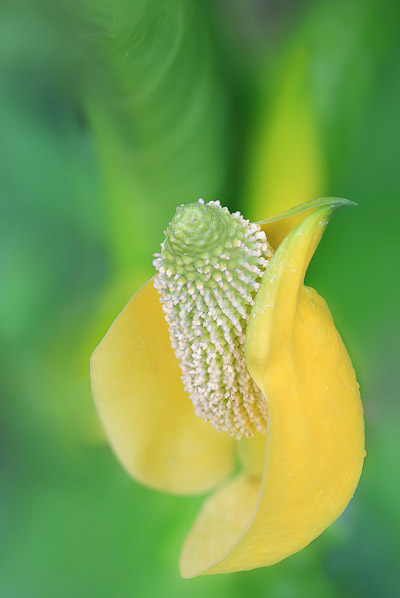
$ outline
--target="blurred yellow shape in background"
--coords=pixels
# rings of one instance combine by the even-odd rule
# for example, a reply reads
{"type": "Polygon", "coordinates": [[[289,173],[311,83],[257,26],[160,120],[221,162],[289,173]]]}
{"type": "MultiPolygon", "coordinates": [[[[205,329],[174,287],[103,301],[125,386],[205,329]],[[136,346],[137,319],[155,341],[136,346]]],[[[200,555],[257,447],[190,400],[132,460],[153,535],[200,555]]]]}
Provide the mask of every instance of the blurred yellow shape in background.
{"type": "MultiPolygon", "coordinates": [[[[293,206],[307,202],[309,198],[322,196],[324,192],[325,170],[324,157],[318,133],[318,128],[313,107],[309,81],[310,57],[307,47],[299,46],[292,51],[281,66],[273,87],[273,103],[269,110],[264,109],[268,99],[263,92],[260,102],[259,114],[255,124],[254,140],[249,158],[248,179],[246,190],[246,203],[251,209],[249,216],[253,221],[261,219],[267,205],[271,214],[287,210],[293,206]]],[[[302,216],[295,216],[279,221],[269,235],[269,241],[276,248],[287,233],[300,223],[302,216]]]]}

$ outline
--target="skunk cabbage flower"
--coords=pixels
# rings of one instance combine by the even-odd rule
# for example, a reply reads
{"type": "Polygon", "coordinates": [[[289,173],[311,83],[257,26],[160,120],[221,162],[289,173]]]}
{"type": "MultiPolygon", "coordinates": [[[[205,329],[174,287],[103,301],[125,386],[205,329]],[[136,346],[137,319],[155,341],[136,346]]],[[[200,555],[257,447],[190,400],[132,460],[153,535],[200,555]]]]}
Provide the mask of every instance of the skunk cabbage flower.
{"type": "Polygon", "coordinates": [[[324,300],[314,290],[303,285],[306,270],[334,209],[352,202],[330,199],[304,205],[261,223],[251,224],[238,213],[231,214],[217,202],[191,204],[178,208],[154,263],[158,274],[132,297],[91,357],[91,382],[96,405],[113,450],[124,467],[136,480],[153,488],[178,494],[196,494],[218,486],[204,504],[184,544],[179,565],[183,577],[245,570],[273,564],[305,547],[342,513],[353,495],[361,473],[365,451],[362,407],[353,367],[324,300]],[[264,231],[271,223],[310,208],[315,208],[299,225],[288,233],[275,252],[269,244],[264,231]],[[242,468],[234,474],[237,454],[242,468]]]}

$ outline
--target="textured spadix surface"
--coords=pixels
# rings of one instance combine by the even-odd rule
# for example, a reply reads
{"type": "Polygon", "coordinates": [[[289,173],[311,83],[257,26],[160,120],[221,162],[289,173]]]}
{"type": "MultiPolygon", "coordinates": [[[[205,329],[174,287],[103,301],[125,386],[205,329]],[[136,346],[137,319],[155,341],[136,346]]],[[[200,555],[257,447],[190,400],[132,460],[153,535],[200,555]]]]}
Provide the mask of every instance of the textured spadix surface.
{"type": "Polygon", "coordinates": [[[268,425],[267,438],[258,435],[247,442],[244,463],[248,473],[230,481],[207,500],[186,540],[181,557],[182,576],[189,577],[204,573],[225,573],[273,564],[303,548],[340,515],[353,495],[360,476],[365,452],[363,418],[358,386],[350,360],[324,300],[313,290],[302,285],[306,269],[325,228],[333,207],[327,206],[316,210],[286,237],[271,260],[263,279],[248,325],[246,344],[246,360],[250,373],[268,399],[268,425]]]}
{"type": "Polygon", "coordinates": [[[165,318],[169,326],[172,346],[180,363],[184,387],[193,402],[195,413],[210,423],[218,430],[223,430],[238,438],[253,435],[255,431],[265,432],[267,420],[266,400],[249,375],[244,358],[244,343],[247,323],[261,279],[272,253],[264,233],[259,226],[244,219],[239,212],[231,214],[217,202],[204,203],[201,199],[198,203],[180,206],[165,233],[166,238],[154,263],[159,273],[154,284],[160,293],[165,318]]]}

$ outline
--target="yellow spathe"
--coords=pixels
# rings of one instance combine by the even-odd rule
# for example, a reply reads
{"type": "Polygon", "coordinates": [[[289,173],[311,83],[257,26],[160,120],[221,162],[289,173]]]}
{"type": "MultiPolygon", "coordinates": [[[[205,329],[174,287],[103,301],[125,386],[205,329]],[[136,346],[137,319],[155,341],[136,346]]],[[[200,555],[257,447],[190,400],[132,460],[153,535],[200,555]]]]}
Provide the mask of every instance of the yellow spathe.
{"type": "Polygon", "coordinates": [[[193,494],[206,491],[230,474],[234,466],[234,441],[227,433],[218,433],[200,418],[195,415],[191,401],[183,389],[178,362],[170,345],[170,338],[157,293],[151,280],[137,292],[114,322],[104,338],[94,352],[91,359],[91,377],[92,389],[98,411],[110,443],[123,466],[138,481],[153,488],[179,494],[193,494]]]}
{"type": "Polygon", "coordinates": [[[251,375],[268,400],[268,432],[237,442],[225,433],[218,433],[194,413],[192,403],[183,389],[178,362],[171,347],[169,335],[157,293],[151,280],[134,295],[91,356],[91,379],[96,405],[113,450],[130,475],[145,485],[177,494],[192,494],[209,490],[218,483],[224,482],[205,502],[184,544],[180,564],[182,576],[189,577],[204,574],[225,573],[271,565],[303,548],[340,515],[353,495],[360,476],[365,454],[363,416],[357,381],[350,360],[324,300],[312,289],[303,286],[305,272],[333,210],[351,202],[330,198],[304,204],[263,223],[273,228],[278,219],[314,209],[281,243],[266,270],[251,313],[246,332],[246,364],[251,375]],[[236,448],[243,472],[224,481],[234,470],[236,448]]]}
{"type": "Polygon", "coordinates": [[[182,576],[190,577],[204,573],[226,573],[273,564],[303,548],[340,515],[352,497],[360,477],[365,453],[363,416],[357,381],[350,360],[325,302],[314,290],[304,287],[304,275],[334,207],[326,206],[316,210],[288,235],[278,249],[266,271],[251,314],[246,335],[246,360],[250,373],[268,399],[269,422],[261,477],[257,477],[258,467],[250,468],[252,451],[259,464],[260,438],[246,442],[243,459],[246,473],[223,487],[206,502],[185,542],[180,563],[182,576]]]}

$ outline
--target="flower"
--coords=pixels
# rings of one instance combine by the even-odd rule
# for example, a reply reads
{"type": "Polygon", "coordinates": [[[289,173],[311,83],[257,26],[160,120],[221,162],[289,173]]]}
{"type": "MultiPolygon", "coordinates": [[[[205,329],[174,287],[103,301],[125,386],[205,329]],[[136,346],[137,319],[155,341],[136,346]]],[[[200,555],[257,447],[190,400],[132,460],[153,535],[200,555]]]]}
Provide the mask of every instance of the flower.
{"type": "Polygon", "coordinates": [[[91,357],[91,380],[96,406],[114,452],[128,472],[138,481],[150,487],[178,494],[201,493],[219,485],[204,504],[184,544],[179,565],[183,577],[245,570],[273,564],[305,547],[341,514],[354,494],[361,472],[365,454],[363,415],[355,372],[325,302],[313,289],[303,286],[305,272],[333,211],[352,202],[330,198],[303,205],[255,225],[213,203],[179,208],[155,263],[159,276],[145,284],[129,301],[91,357]],[[283,226],[286,218],[311,208],[315,209],[286,235],[273,255],[261,227],[283,226]],[[242,464],[242,471],[234,476],[236,451],[242,464]],[[162,296],[163,313],[155,285],[162,296]],[[242,309],[240,322],[233,320],[242,309]],[[192,241],[194,250],[186,250],[192,241]]]}

